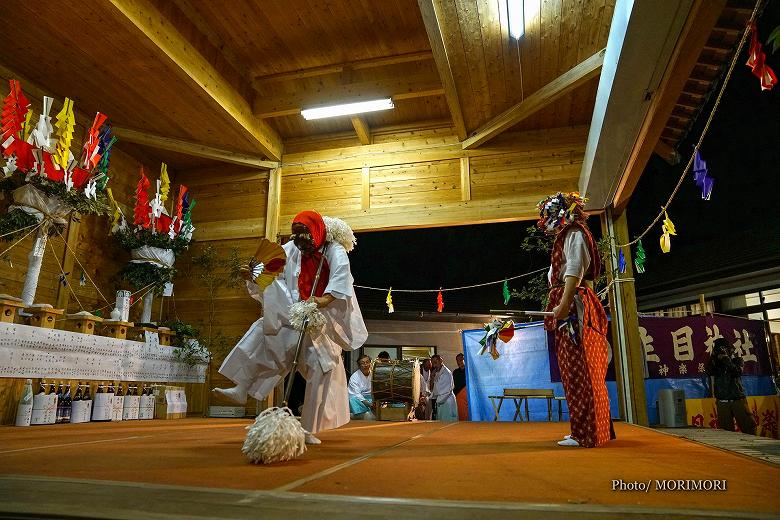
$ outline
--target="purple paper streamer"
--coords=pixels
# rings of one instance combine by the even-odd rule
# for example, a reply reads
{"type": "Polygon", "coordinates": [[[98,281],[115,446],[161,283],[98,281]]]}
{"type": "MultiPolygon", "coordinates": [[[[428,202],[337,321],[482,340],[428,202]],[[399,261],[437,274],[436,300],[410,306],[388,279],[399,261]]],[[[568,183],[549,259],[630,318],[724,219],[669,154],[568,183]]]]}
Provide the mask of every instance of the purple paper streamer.
{"type": "Polygon", "coordinates": [[[695,184],[700,187],[702,191],[702,200],[710,200],[712,190],[715,181],[709,176],[706,163],[701,157],[700,152],[697,150],[695,154],[693,169],[695,184]]]}

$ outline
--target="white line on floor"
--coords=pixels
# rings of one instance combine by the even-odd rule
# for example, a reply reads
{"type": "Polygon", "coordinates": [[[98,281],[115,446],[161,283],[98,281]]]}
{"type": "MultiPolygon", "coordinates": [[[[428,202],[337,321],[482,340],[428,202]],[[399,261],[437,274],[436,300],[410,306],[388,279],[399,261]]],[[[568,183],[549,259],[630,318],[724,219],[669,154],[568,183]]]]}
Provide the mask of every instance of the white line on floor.
{"type": "Polygon", "coordinates": [[[442,430],[449,427],[459,424],[458,422],[453,422],[439,428],[419,434],[393,445],[375,450],[353,459],[316,473],[273,489],[274,492],[281,492],[290,491],[307,483],[321,478],[341,470],[345,468],[359,463],[367,459],[387,452],[420,438],[442,430]]]}
{"type": "Polygon", "coordinates": [[[145,436],[135,436],[120,438],[115,438],[99,440],[78,442],[61,444],[40,446],[16,449],[12,450],[0,451],[0,455],[5,454],[19,452],[38,450],[52,448],[64,447],[100,443],[109,442],[113,442],[152,437],[147,435],[145,436]]]}

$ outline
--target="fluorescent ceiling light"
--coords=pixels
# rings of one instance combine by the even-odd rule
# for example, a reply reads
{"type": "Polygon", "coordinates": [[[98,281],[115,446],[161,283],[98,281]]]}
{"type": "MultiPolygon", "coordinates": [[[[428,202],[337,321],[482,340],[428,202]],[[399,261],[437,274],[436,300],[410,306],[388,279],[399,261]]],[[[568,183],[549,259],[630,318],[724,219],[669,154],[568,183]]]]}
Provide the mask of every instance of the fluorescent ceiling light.
{"type": "Polygon", "coordinates": [[[518,40],[524,35],[524,4],[523,0],[506,0],[508,19],[509,30],[510,36],[518,40]]]}
{"type": "Polygon", "coordinates": [[[308,109],[301,110],[301,115],[307,120],[319,119],[323,118],[347,115],[384,110],[395,108],[391,98],[382,99],[352,103],[337,105],[308,109]]]}

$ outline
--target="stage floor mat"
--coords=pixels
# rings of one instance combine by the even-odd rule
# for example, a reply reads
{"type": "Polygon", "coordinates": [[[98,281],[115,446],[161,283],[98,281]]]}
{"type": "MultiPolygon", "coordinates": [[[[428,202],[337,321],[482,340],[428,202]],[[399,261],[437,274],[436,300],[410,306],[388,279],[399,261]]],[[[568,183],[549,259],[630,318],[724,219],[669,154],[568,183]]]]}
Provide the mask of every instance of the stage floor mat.
{"type": "Polygon", "coordinates": [[[130,512],[173,518],[177,514],[161,504],[181,502],[183,496],[199,496],[187,504],[201,504],[196,512],[183,517],[243,517],[240,511],[291,513],[291,507],[305,517],[306,506],[318,516],[330,511],[360,517],[359,511],[385,516],[389,510],[446,511],[452,519],[480,511],[493,517],[501,511],[547,518],[571,515],[598,518],[629,513],[670,517],[778,518],[780,501],[774,485],[780,477],[778,466],[645,428],[616,423],[617,440],[597,449],[561,448],[554,442],[567,433],[567,423],[528,423],[488,422],[436,423],[353,422],[339,429],[320,433],[323,445],[313,446],[298,460],[270,465],[250,465],[240,450],[249,419],[187,419],[170,421],[140,421],[0,429],[0,512],[43,514],[55,507],[61,517],[69,511],[78,517],[124,518],[130,512]],[[96,494],[96,481],[113,490],[90,517],[88,496],[96,494]],[[89,490],[66,506],[60,499],[69,488],[89,490]],[[724,485],[725,491],[694,490],[690,487],[724,485]],[[682,484],[689,490],[669,490],[682,484]]]}

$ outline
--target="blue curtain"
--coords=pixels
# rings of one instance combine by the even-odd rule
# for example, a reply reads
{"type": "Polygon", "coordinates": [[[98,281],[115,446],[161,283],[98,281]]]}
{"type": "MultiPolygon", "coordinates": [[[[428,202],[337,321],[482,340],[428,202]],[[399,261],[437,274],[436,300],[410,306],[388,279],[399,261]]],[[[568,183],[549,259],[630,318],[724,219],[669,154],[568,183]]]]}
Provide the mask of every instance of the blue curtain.
{"type": "MultiPolygon", "coordinates": [[[[499,359],[493,360],[489,353],[479,354],[482,347],[479,342],[485,334],[483,329],[463,331],[462,336],[469,404],[469,413],[471,421],[494,421],[495,413],[488,396],[502,395],[504,388],[533,388],[537,389],[552,388],[556,396],[564,396],[562,384],[551,382],[547,334],[540,322],[515,325],[515,334],[509,344],[498,342],[499,359]]],[[[657,402],[659,390],[666,388],[684,389],[687,398],[701,398],[710,396],[707,377],[685,379],[650,379],[645,381],[649,418],[651,425],[658,422],[657,402]]],[[[770,377],[758,376],[742,376],[747,395],[775,395],[775,389],[770,377]]],[[[528,404],[531,421],[547,421],[547,404],[545,399],[531,399],[528,404]]],[[[619,418],[616,382],[607,380],[612,418],[619,418]]],[[[499,420],[512,421],[515,411],[514,403],[508,400],[502,405],[499,420]]],[[[557,420],[557,404],[553,404],[553,420],[557,420]]],[[[568,410],[564,404],[564,420],[568,420],[568,410]]]]}

